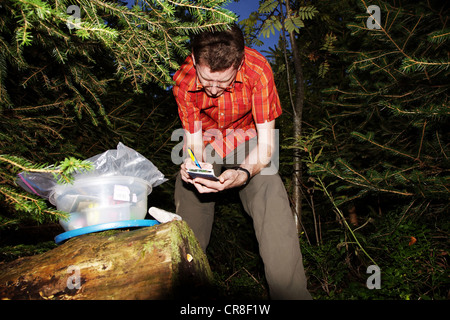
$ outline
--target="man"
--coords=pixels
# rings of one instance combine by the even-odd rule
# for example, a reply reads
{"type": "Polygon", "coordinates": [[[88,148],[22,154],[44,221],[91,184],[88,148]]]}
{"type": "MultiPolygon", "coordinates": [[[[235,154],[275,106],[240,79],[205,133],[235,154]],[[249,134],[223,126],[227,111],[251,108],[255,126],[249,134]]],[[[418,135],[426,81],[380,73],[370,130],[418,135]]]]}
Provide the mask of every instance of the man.
{"type": "Polygon", "coordinates": [[[215,197],[221,196],[220,191],[233,188],[239,191],[240,198],[246,211],[252,218],[261,256],[265,266],[265,272],[272,299],[311,299],[306,287],[306,281],[296,228],[286,191],[278,173],[265,172],[276,150],[275,120],[282,112],[271,69],[266,59],[255,50],[245,47],[243,35],[238,26],[234,25],[228,30],[220,32],[203,32],[192,39],[192,52],[174,76],[175,85],[173,90],[178,106],[179,115],[185,132],[185,148],[191,148],[202,168],[213,168],[219,177],[218,181],[199,178],[191,179],[186,168],[197,168],[189,156],[184,161],[176,181],[175,192],[176,211],[191,227],[204,251],[208,245],[213,224],[215,197]]]}

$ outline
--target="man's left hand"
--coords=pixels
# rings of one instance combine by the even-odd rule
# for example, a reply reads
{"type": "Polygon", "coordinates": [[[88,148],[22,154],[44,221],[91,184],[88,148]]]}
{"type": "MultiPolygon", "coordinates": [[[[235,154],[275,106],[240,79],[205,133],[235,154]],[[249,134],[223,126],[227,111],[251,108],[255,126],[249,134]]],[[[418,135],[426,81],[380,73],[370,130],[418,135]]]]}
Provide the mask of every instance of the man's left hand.
{"type": "Polygon", "coordinates": [[[228,189],[242,186],[246,183],[247,179],[247,173],[233,169],[228,169],[222,173],[219,177],[219,181],[212,181],[207,179],[201,178],[196,178],[193,180],[195,188],[201,193],[216,193],[228,189]]]}

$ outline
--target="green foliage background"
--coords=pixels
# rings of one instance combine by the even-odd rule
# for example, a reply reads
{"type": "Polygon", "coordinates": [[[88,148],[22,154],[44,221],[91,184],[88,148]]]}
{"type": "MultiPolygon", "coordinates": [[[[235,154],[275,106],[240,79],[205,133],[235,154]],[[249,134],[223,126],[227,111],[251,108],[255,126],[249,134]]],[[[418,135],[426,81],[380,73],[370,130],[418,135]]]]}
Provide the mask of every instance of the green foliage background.
{"type": "MultiPolygon", "coordinates": [[[[446,20],[448,9],[439,1],[373,1],[381,10],[381,29],[367,29],[367,2],[354,0],[326,1],[290,1],[291,12],[281,10],[286,1],[265,0],[242,25],[249,45],[260,45],[257,34],[272,36],[275,30],[295,31],[305,82],[305,102],[302,137],[293,137],[291,99],[295,80],[291,52],[281,36],[277,46],[268,52],[284,111],[278,122],[281,146],[280,173],[290,194],[294,151],[300,151],[304,171],[302,186],[304,203],[300,241],[311,294],[317,299],[448,299],[449,197],[449,166],[448,43],[450,35],[446,20]],[[370,290],[366,288],[367,268],[374,260],[381,269],[381,290],[370,290]],[[350,220],[350,213],[356,214],[356,220],[350,220]]],[[[173,211],[174,176],[179,169],[171,164],[170,154],[177,141],[170,141],[173,130],[181,127],[176,106],[170,90],[171,76],[189,51],[189,36],[204,29],[221,28],[235,19],[235,15],[221,8],[223,0],[178,0],[140,1],[130,10],[120,1],[75,1],[5,0],[0,4],[0,259],[6,261],[54,248],[49,235],[59,232],[55,223],[61,214],[40,198],[24,193],[15,184],[15,176],[19,171],[48,170],[49,163],[64,169],[58,173],[70,179],[70,172],[86,165],[78,161],[113,148],[121,141],[150,159],[170,179],[150,194],[149,205],[173,211]],[[67,29],[67,22],[73,22],[66,10],[72,3],[82,8],[81,22],[76,29],[67,29]]],[[[263,268],[251,222],[234,192],[227,192],[218,204],[211,243],[207,252],[222,298],[268,298],[263,268]]]]}

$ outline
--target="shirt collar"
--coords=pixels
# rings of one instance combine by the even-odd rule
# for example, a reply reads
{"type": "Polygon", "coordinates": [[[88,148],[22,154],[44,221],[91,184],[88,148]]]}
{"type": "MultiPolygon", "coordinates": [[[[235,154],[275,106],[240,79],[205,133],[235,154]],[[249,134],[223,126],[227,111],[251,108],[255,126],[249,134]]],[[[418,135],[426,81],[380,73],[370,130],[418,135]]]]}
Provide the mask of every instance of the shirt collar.
{"type": "Polygon", "coordinates": [[[243,83],[244,77],[245,62],[244,60],[244,64],[242,66],[238,71],[236,76],[235,83],[243,83]]]}

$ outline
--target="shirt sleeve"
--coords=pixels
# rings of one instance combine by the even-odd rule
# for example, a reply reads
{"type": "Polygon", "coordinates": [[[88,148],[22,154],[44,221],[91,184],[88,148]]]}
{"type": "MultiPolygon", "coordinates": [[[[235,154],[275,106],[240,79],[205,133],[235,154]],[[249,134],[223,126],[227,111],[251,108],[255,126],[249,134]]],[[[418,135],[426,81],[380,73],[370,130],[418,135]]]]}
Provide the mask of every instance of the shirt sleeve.
{"type": "Polygon", "coordinates": [[[192,62],[192,58],[189,56],[180,68],[175,74],[173,78],[175,82],[173,89],[173,93],[178,106],[178,112],[183,128],[191,133],[195,133],[198,129],[196,124],[200,119],[200,110],[196,107],[193,99],[195,98],[195,93],[188,92],[190,87],[195,80],[195,70],[192,62]]]}
{"type": "Polygon", "coordinates": [[[275,84],[272,70],[268,62],[265,60],[259,80],[257,79],[253,88],[252,97],[252,109],[253,117],[256,123],[262,123],[272,121],[281,115],[282,111],[278,93],[275,84]]]}

